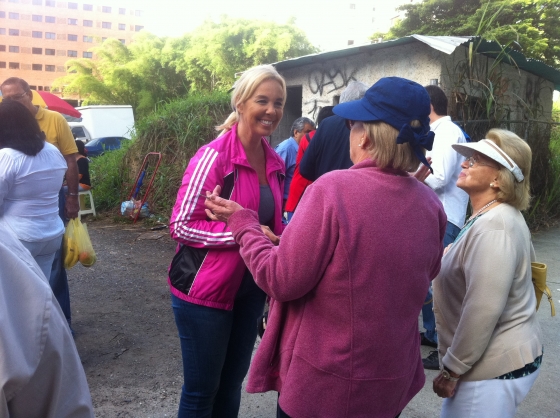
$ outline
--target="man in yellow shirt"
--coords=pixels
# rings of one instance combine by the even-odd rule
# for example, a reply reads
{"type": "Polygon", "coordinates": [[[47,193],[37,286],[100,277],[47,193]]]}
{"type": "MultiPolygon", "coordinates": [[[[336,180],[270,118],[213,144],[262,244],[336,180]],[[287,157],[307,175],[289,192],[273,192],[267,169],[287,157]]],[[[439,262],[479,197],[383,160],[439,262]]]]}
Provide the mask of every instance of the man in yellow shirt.
{"type": "MultiPolygon", "coordinates": [[[[15,77],[10,77],[0,85],[0,90],[4,100],[15,100],[22,104],[35,116],[40,128],[46,134],[46,141],[56,146],[61,152],[67,164],[66,181],[68,188],[67,196],[61,191],[59,198],[59,213],[64,222],[68,219],[77,218],[79,210],[78,189],[79,177],[77,163],[77,148],[69,125],[61,114],[35,106],[32,102],[33,94],[28,84],[25,80],[15,77]]],[[[49,282],[54,293],[64,313],[69,324],[71,319],[69,291],[66,273],[62,263],[62,247],[56,254],[49,282]]]]}

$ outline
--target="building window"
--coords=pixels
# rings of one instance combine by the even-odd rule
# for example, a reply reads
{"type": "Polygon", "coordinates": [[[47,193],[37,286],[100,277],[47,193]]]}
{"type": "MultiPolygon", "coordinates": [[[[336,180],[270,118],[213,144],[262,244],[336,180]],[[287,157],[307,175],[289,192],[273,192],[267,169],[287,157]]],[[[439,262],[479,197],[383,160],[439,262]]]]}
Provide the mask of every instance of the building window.
{"type": "Polygon", "coordinates": [[[49,55],[54,56],[55,54],[55,49],[50,49],[46,48],[45,51],[45,55],[49,55]]]}
{"type": "Polygon", "coordinates": [[[53,16],[45,16],[45,22],[48,23],[55,23],[56,21],[55,17],[53,16]]]}
{"type": "MultiPolygon", "coordinates": [[[[55,65],[45,65],[45,71],[50,72],[55,72],[55,65]]],[[[47,89],[46,87],[45,90],[47,89]]]]}
{"type": "Polygon", "coordinates": [[[0,18],[5,18],[6,16],[4,11],[0,11],[0,18]]]}
{"type": "Polygon", "coordinates": [[[0,28],[0,35],[5,35],[6,33],[6,29],[4,28],[0,28]]]}
{"type": "Polygon", "coordinates": [[[32,15],[32,21],[38,22],[42,22],[43,18],[42,20],[42,15],[32,15]]]}
{"type": "Polygon", "coordinates": [[[67,56],[70,57],[77,57],[77,51],[73,50],[68,50],[67,52],[67,56]]]}
{"type": "Polygon", "coordinates": [[[45,91],[49,92],[50,91],[50,87],[46,86],[44,88],[45,91]]]}
{"type": "Polygon", "coordinates": [[[83,58],[92,58],[92,52],[85,52],[84,50],[83,54],[83,58]]]}
{"type": "Polygon", "coordinates": [[[109,6],[102,6],[102,12],[105,13],[111,13],[111,7],[109,6]]]}
{"type": "Polygon", "coordinates": [[[126,14],[126,9],[124,8],[119,8],[119,14],[124,15],[126,14]]]}
{"type": "Polygon", "coordinates": [[[0,52],[5,52],[6,50],[6,46],[4,45],[0,45],[0,52]]]}
{"type": "Polygon", "coordinates": [[[83,26],[88,27],[92,27],[93,25],[93,21],[91,20],[83,20],[83,26]]]}
{"type": "Polygon", "coordinates": [[[118,29],[120,30],[124,30],[126,29],[126,25],[121,23],[118,24],[118,29]]]}
{"type": "Polygon", "coordinates": [[[76,41],[78,40],[78,36],[74,34],[69,34],[68,37],[68,41],[76,41]]]}
{"type": "Polygon", "coordinates": [[[42,71],[42,64],[32,64],[32,70],[35,71],[42,71]]]}
{"type": "Polygon", "coordinates": [[[19,53],[20,49],[19,51],[19,46],[9,46],[9,52],[15,53],[19,53]]]}
{"type": "Polygon", "coordinates": [[[77,19],[69,18],[68,20],[68,24],[71,25],[76,25],[78,24],[78,20],[77,19]]]}
{"type": "Polygon", "coordinates": [[[136,32],[140,31],[145,27],[143,26],[139,25],[135,25],[135,30],[136,32]]]}
{"type": "Polygon", "coordinates": [[[42,38],[43,33],[40,31],[32,31],[32,37],[35,38],[42,38]]]}
{"type": "Polygon", "coordinates": [[[35,5],[42,5],[42,0],[32,0],[32,4],[35,5]]]}
{"type": "Polygon", "coordinates": [[[119,40],[124,46],[125,42],[125,39],[119,39],[119,40]]]}
{"type": "Polygon", "coordinates": [[[143,15],[143,11],[141,10],[135,10],[135,16],[141,17],[143,15]]]}
{"type": "Polygon", "coordinates": [[[9,62],[9,69],[19,69],[20,67],[19,63],[11,62],[9,62]]]}
{"type": "Polygon", "coordinates": [[[78,9],[78,3],[72,2],[68,2],[68,8],[71,9],[78,9]]]}
{"type": "Polygon", "coordinates": [[[55,0],[45,0],[45,6],[50,7],[55,7],[56,5],[56,4],[55,0]]]}
{"type": "Polygon", "coordinates": [[[19,0],[9,0],[10,3],[19,3],[19,0]]]}
{"type": "Polygon", "coordinates": [[[0,68],[6,68],[6,62],[2,61],[0,61],[0,68]]]}
{"type": "Polygon", "coordinates": [[[19,36],[19,29],[9,29],[9,35],[12,36],[19,36]]]}
{"type": "Polygon", "coordinates": [[[93,37],[91,36],[85,36],[84,34],[83,38],[83,42],[85,42],[92,43],[93,41],[93,37]]]}
{"type": "Polygon", "coordinates": [[[32,54],[35,54],[42,55],[42,48],[37,48],[33,47],[32,50],[32,54]]]}
{"type": "Polygon", "coordinates": [[[93,5],[91,4],[83,4],[83,10],[88,11],[93,11],[93,5]]]}
{"type": "Polygon", "coordinates": [[[102,28],[107,29],[111,29],[111,22],[102,22],[102,28]]]}
{"type": "Polygon", "coordinates": [[[56,39],[56,34],[51,32],[45,32],[45,39],[54,39],[52,40],[56,39]]]}
{"type": "Polygon", "coordinates": [[[9,19],[19,20],[19,13],[9,12],[9,19]]]}

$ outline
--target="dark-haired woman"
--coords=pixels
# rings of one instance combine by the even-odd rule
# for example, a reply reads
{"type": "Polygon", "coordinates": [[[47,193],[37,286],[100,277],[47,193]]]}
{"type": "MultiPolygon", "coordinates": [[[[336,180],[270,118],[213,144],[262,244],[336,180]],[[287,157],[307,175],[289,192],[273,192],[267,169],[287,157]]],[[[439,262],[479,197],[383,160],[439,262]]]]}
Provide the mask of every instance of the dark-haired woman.
{"type": "MultiPolygon", "coordinates": [[[[87,151],[85,148],[85,144],[80,140],[75,140],[76,145],[78,152],[76,155],[76,160],[78,168],[79,176],[79,182],[78,191],[86,191],[91,189],[91,183],[89,171],[89,160],[87,156],[87,151]]],[[[65,184],[64,191],[67,195],[68,191],[68,188],[65,184]]]]}
{"type": "Polygon", "coordinates": [[[0,222],[6,223],[32,255],[47,278],[49,277],[55,253],[60,246],[64,229],[64,225],[58,214],[58,197],[67,165],[60,151],[54,146],[45,142],[44,136],[32,114],[20,103],[5,100],[0,105],[0,222]]]}

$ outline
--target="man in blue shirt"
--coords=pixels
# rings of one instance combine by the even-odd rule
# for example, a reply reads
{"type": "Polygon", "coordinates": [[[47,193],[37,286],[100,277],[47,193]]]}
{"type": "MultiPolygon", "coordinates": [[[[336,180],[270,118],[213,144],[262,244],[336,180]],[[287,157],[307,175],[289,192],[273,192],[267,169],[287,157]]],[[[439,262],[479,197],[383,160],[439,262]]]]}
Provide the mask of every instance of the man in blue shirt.
{"type": "Polygon", "coordinates": [[[311,119],[304,117],[300,117],[294,121],[291,130],[292,136],[276,146],[275,150],[281,157],[284,160],[286,169],[286,174],[283,197],[283,205],[285,205],[289,192],[291,182],[293,178],[299,144],[302,137],[306,134],[315,129],[315,124],[311,119]]]}

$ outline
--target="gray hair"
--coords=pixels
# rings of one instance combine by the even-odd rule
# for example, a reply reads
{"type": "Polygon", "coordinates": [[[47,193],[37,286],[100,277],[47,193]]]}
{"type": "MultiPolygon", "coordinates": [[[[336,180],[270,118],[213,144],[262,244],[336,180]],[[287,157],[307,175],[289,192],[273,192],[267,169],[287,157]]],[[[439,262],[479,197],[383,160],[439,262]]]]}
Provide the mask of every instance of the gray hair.
{"type": "Polygon", "coordinates": [[[339,103],[343,103],[361,99],[365,94],[369,87],[365,84],[361,82],[357,81],[351,81],[346,88],[342,93],[339,100],[339,103]]]}
{"type": "Polygon", "coordinates": [[[300,117],[293,122],[291,129],[291,135],[293,136],[295,130],[299,132],[303,131],[306,124],[308,124],[314,127],[315,127],[315,122],[310,119],[306,117],[300,117]]]}

